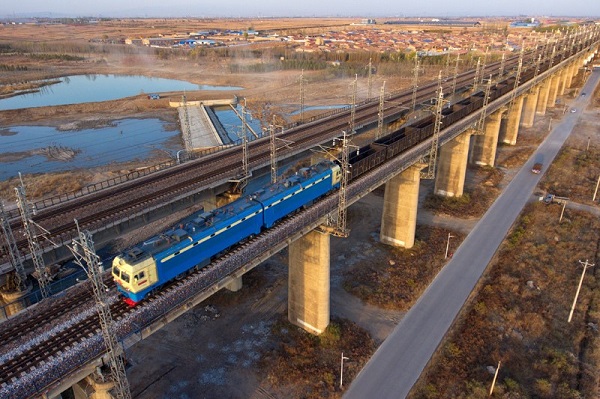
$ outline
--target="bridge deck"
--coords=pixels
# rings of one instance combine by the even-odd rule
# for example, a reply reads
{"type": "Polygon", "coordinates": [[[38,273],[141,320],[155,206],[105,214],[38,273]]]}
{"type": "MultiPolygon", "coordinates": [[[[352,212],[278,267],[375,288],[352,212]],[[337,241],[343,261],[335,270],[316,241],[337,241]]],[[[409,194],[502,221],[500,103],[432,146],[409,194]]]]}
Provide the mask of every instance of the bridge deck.
{"type": "Polygon", "coordinates": [[[184,107],[178,107],[180,122],[183,131],[185,130],[184,126],[189,123],[192,147],[196,149],[221,146],[223,143],[215,127],[209,117],[203,105],[193,106],[187,105],[187,121],[184,107]]]}

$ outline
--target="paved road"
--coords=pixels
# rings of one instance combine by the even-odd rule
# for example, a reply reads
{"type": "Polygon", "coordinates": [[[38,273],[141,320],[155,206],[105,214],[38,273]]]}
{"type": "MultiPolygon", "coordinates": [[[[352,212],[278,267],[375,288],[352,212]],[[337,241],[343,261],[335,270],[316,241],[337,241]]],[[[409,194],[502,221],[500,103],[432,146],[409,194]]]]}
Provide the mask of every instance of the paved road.
{"type": "MultiPolygon", "coordinates": [[[[445,266],[420,298],[376,352],[351,385],[344,398],[351,399],[378,398],[405,398],[418,378],[439,344],[512,225],[529,199],[541,176],[530,173],[531,168],[535,162],[543,162],[545,169],[552,161],[577,122],[580,112],[588,102],[588,96],[578,96],[571,106],[578,111],[574,113],[568,112],[560,123],[548,136],[482,218],[455,253],[452,260],[445,266]]],[[[600,72],[594,72],[584,87],[583,92],[592,94],[600,78],[600,72]]]]}

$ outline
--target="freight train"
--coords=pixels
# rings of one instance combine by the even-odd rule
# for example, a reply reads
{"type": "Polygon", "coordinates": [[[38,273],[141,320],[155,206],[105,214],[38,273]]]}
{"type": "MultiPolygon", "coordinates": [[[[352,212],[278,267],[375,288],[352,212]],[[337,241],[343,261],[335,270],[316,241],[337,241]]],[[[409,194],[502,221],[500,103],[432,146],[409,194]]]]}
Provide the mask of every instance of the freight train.
{"type": "MultiPolygon", "coordinates": [[[[297,174],[278,183],[267,186],[260,190],[213,211],[200,214],[190,222],[181,224],[126,251],[113,260],[112,273],[118,289],[129,305],[134,306],[151,292],[161,287],[170,281],[193,270],[209,264],[211,259],[239,242],[272,226],[282,218],[304,206],[310,205],[314,200],[338,188],[340,184],[340,167],[333,162],[325,161],[310,167],[301,169],[297,174]]],[[[410,126],[405,126],[363,147],[350,157],[350,181],[433,136],[435,117],[430,116],[410,126]]],[[[442,128],[446,128],[482,107],[484,103],[484,93],[480,91],[467,98],[442,109],[442,128]]],[[[490,88],[489,103],[512,91],[515,77],[508,77],[503,81],[495,84],[490,88]]],[[[531,68],[521,75],[521,83],[535,77],[536,72],[531,68]]],[[[549,65],[543,65],[541,69],[545,69],[549,65]]]]}
{"type": "Polygon", "coordinates": [[[340,167],[331,161],[324,161],[314,165],[301,169],[295,174],[277,183],[269,185],[253,193],[215,210],[198,214],[189,222],[181,223],[162,233],[138,245],[131,248],[114,258],[112,265],[112,275],[117,285],[118,290],[128,305],[134,306],[150,293],[176,278],[196,269],[206,266],[212,258],[245,239],[273,226],[279,220],[302,207],[309,205],[318,198],[339,187],[341,175],[340,167]]]}

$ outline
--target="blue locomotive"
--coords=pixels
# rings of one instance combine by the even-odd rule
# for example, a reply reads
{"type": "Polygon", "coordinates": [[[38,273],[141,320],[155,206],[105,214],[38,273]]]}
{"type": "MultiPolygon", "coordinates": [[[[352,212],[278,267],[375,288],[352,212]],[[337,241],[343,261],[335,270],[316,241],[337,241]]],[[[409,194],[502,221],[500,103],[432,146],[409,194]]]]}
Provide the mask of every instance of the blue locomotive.
{"type": "Polygon", "coordinates": [[[325,161],[302,169],[295,174],[278,183],[272,184],[216,210],[199,214],[189,222],[180,224],[126,251],[113,259],[112,274],[120,293],[125,296],[125,302],[132,306],[143,300],[145,296],[175,278],[195,268],[203,267],[210,263],[212,257],[250,236],[260,233],[262,229],[271,227],[280,219],[306,205],[340,185],[340,167],[333,162],[325,161]]]}

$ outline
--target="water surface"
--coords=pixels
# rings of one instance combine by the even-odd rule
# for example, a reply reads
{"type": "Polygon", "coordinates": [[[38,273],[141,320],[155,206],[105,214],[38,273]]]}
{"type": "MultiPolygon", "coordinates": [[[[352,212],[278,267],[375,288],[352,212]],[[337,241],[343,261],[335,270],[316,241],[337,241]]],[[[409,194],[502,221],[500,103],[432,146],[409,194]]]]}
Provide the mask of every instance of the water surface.
{"type": "Polygon", "coordinates": [[[61,131],[54,127],[42,126],[12,126],[8,128],[0,128],[0,180],[4,180],[22,173],[43,173],[101,166],[114,162],[124,162],[148,159],[157,151],[172,153],[181,146],[179,138],[180,131],[172,129],[173,125],[157,119],[124,119],[114,121],[107,126],[99,128],[79,130],[61,131]],[[57,153],[71,155],[65,160],[56,159],[51,156],[57,153]]]}
{"type": "Polygon", "coordinates": [[[180,80],[128,75],[104,75],[95,74],[91,75],[77,75],[60,78],[61,82],[42,87],[39,92],[19,95],[0,100],[0,110],[6,110],[47,106],[74,104],[114,100],[136,95],[174,91],[219,90],[237,90],[241,88],[232,86],[222,86],[200,85],[180,80]]]}

